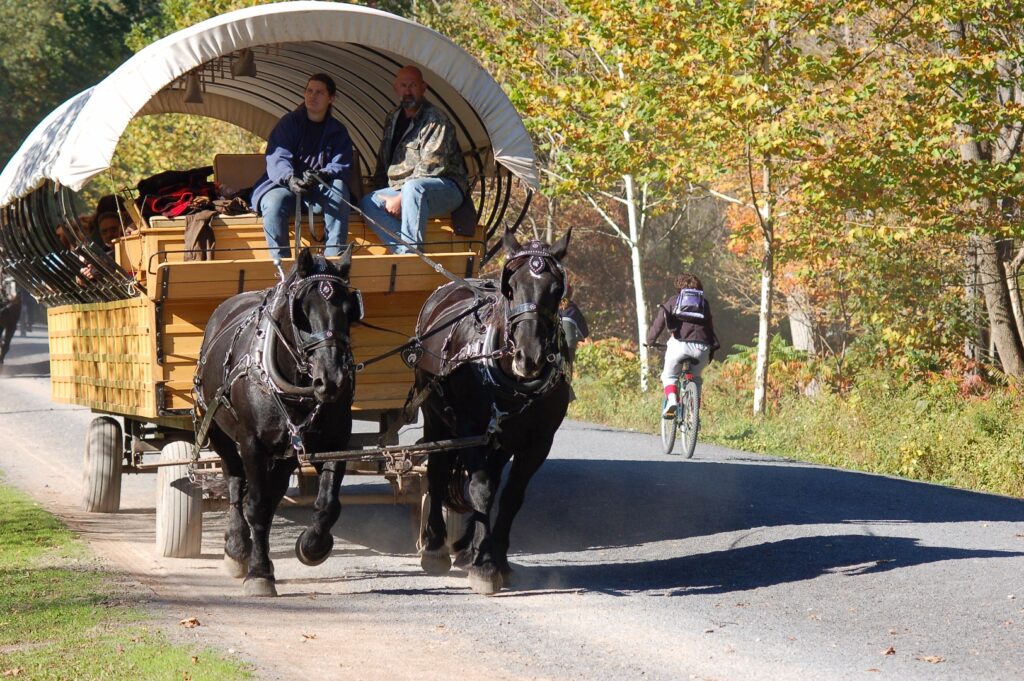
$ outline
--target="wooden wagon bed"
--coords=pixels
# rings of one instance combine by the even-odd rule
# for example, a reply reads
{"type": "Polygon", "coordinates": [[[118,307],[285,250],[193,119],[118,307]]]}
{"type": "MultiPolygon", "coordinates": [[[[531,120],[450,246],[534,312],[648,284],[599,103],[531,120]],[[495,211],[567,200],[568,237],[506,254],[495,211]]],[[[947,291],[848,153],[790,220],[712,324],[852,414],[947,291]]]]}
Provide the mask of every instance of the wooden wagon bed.
{"type": "MultiPolygon", "coordinates": [[[[266,247],[261,219],[254,214],[212,219],[217,244],[211,261],[184,261],[184,218],[156,218],[138,232],[116,242],[117,265],[133,273],[144,294],[131,299],[104,303],[66,305],[49,309],[52,396],[55,401],[81,405],[100,411],[154,420],[182,421],[193,407],[192,380],[206,323],[216,306],[235,293],[266,289],[278,281],[266,247]]],[[[416,316],[426,296],[448,280],[414,255],[390,255],[372,230],[356,215],[350,221],[349,239],[355,246],[351,273],[352,285],[363,293],[367,322],[399,333],[388,333],[357,326],[352,334],[356,361],[365,361],[397,346],[413,335],[416,316]]],[[[397,355],[372,365],[359,374],[354,406],[357,418],[376,420],[381,411],[401,408],[414,377],[397,355]]],[[[473,238],[454,234],[447,219],[429,222],[423,250],[447,269],[464,277],[476,275],[483,249],[482,226],[473,238]]],[[[322,224],[316,223],[317,234],[322,234],[322,224]]],[[[293,261],[285,261],[286,271],[293,261]]]]}

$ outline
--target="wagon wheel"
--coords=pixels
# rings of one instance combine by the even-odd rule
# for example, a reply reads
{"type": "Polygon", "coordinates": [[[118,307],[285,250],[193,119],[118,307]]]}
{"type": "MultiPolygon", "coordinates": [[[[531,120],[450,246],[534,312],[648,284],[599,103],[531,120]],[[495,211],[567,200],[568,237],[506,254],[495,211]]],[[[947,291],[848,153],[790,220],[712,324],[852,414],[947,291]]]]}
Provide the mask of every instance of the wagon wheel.
{"type": "Polygon", "coordinates": [[[115,419],[108,416],[103,416],[94,419],[88,426],[83,467],[83,509],[90,512],[114,513],[119,510],[122,468],[124,456],[121,424],[115,419]]]}
{"type": "MultiPolygon", "coordinates": [[[[202,528],[202,491],[200,486],[189,481],[187,465],[159,467],[157,477],[156,525],[156,549],[159,554],[166,557],[185,558],[199,557],[201,550],[202,528]]],[[[181,461],[190,458],[192,447],[191,442],[177,441],[164,446],[161,453],[161,461],[181,461]]]]}
{"type": "MultiPolygon", "coordinates": [[[[419,504],[410,504],[410,516],[411,526],[414,533],[416,551],[420,552],[424,545],[424,534],[429,516],[431,504],[427,484],[426,475],[420,478],[421,491],[419,504]]],[[[446,545],[452,556],[456,553],[453,546],[462,536],[466,530],[469,514],[452,512],[448,507],[442,507],[442,513],[445,521],[447,534],[446,539],[446,545]]]]}
{"type": "Polygon", "coordinates": [[[411,526],[414,536],[416,552],[419,553],[424,548],[424,534],[429,513],[430,503],[429,494],[424,490],[421,496],[419,503],[410,505],[410,516],[411,526]]]}
{"type": "Polygon", "coordinates": [[[446,506],[442,510],[446,526],[446,544],[453,557],[457,556],[457,552],[454,547],[455,543],[459,541],[467,530],[469,513],[461,513],[453,511],[446,506]]]}

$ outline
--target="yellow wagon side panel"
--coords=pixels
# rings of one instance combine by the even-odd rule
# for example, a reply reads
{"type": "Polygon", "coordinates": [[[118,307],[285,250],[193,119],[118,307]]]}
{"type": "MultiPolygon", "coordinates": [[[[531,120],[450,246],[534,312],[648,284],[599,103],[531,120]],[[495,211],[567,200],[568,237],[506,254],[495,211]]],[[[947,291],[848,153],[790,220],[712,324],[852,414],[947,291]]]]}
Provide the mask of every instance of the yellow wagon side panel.
{"type": "Polygon", "coordinates": [[[151,418],[157,417],[157,402],[154,375],[156,340],[154,305],[148,298],[140,298],[104,303],[68,305],[49,309],[48,314],[52,397],[54,401],[79,405],[102,411],[151,418]]]}
{"type": "MultiPolygon", "coordinates": [[[[276,282],[273,265],[266,261],[207,261],[186,263],[166,263],[158,268],[155,291],[163,291],[167,296],[160,305],[162,362],[158,365],[158,379],[164,382],[164,408],[172,410],[190,409],[193,405],[192,382],[205,328],[212,313],[219,303],[242,290],[249,291],[267,288],[276,282]]],[[[414,256],[354,256],[351,274],[351,283],[362,291],[368,322],[393,332],[380,331],[357,325],[353,330],[353,350],[358,363],[382,354],[402,344],[414,334],[417,315],[426,295],[448,280],[414,256]]],[[[357,411],[402,408],[413,381],[413,372],[395,355],[366,367],[357,377],[354,407],[357,411]]],[[[476,254],[463,252],[434,256],[450,269],[462,273],[475,267],[476,254]]]]}

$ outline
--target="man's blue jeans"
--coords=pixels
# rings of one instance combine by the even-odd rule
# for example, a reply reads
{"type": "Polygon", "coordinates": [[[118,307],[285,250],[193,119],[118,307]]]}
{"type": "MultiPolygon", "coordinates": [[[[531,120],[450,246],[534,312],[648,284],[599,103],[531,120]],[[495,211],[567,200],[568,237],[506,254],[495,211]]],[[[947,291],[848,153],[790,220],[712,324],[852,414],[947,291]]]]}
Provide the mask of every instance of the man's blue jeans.
{"type": "Polygon", "coordinates": [[[408,249],[399,241],[384,232],[378,225],[382,225],[393,232],[399,234],[404,241],[411,243],[423,242],[426,223],[429,218],[449,215],[463,202],[462,192],[452,180],[445,178],[417,178],[405,182],[399,190],[389,188],[381,189],[364,196],[360,203],[360,209],[371,227],[393,253],[406,253],[408,249]],[[402,198],[400,220],[385,210],[385,198],[400,194],[402,198]]]}
{"type": "MultiPolygon", "coordinates": [[[[319,184],[302,195],[303,202],[307,209],[316,214],[323,214],[326,234],[325,257],[338,257],[348,242],[349,192],[342,179],[335,179],[329,188],[319,184]]],[[[267,243],[270,248],[271,257],[283,259],[291,257],[288,227],[289,218],[295,214],[295,196],[287,187],[274,187],[266,192],[260,200],[260,212],[263,217],[263,225],[267,243]]]]}

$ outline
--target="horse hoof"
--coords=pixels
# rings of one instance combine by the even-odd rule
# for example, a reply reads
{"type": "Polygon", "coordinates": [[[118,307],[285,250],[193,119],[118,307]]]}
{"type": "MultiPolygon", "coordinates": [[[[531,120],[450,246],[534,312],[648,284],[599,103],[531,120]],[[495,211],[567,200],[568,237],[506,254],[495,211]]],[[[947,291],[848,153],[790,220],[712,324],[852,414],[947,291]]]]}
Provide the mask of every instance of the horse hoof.
{"type": "Polygon", "coordinates": [[[446,548],[433,550],[423,549],[421,556],[421,568],[428,574],[435,575],[446,574],[451,568],[451,560],[446,548]]]}
{"type": "Polygon", "coordinates": [[[224,555],[223,562],[224,568],[228,575],[234,578],[242,578],[246,576],[248,567],[248,560],[238,560],[225,553],[224,555]]]}
{"type": "Polygon", "coordinates": [[[302,533],[296,542],[295,549],[296,555],[301,562],[308,566],[315,566],[321,564],[326,561],[330,554],[334,544],[334,537],[330,534],[324,535],[325,539],[324,541],[325,547],[321,553],[317,552],[309,553],[304,552],[303,547],[304,539],[307,535],[308,530],[302,533]]]}
{"type": "Polygon", "coordinates": [[[484,573],[478,568],[471,568],[468,574],[468,578],[471,589],[476,593],[483,595],[493,595],[499,591],[503,585],[503,579],[501,573],[496,571],[484,573]]]}
{"type": "Polygon", "coordinates": [[[277,597],[277,592],[273,578],[247,578],[243,584],[243,592],[245,596],[256,597],[277,597]]]}

